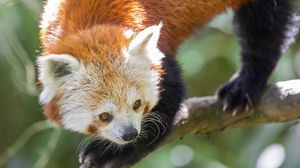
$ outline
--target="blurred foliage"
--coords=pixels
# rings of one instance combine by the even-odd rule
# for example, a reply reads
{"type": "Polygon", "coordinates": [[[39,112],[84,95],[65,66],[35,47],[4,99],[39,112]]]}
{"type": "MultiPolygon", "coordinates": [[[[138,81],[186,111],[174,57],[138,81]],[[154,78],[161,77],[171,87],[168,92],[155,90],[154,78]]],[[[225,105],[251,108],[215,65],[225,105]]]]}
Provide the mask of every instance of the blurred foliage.
{"type": "MultiPolygon", "coordinates": [[[[13,168],[29,168],[34,167],[61,168],[78,167],[78,148],[87,143],[88,139],[81,135],[56,128],[47,122],[42,114],[42,110],[38,103],[38,88],[36,77],[35,60],[40,50],[38,36],[38,28],[42,4],[39,0],[0,0],[0,123],[0,134],[1,138],[0,149],[0,167],[13,168]],[[12,157],[4,157],[3,152],[7,152],[12,157]],[[11,150],[12,145],[20,150],[11,150]],[[16,145],[17,140],[20,140],[16,145]]],[[[300,127],[296,122],[291,123],[263,125],[245,128],[236,128],[209,135],[190,135],[172,144],[166,146],[153,153],[134,167],[141,168],[151,168],[155,167],[166,168],[178,167],[195,168],[255,168],[257,160],[265,148],[274,143],[282,145],[285,152],[284,168],[299,168],[300,158],[299,142],[300,138],[300,127]]],[[[231,76],[239,66],[239,48],[236,38],[233,34],[231,25],[232,13],[229,9],[226,13],[216,18],[207,26],[200,30],[183,45],[178,54],[178,60],[182,67],[185,79],[187,83],[189,96],[204,96],[214,94],[215,90],[231,76]]],[[[286,80],[300,77],[300,42],[296,42],[281,60],[270,81],[286,80]]]]}

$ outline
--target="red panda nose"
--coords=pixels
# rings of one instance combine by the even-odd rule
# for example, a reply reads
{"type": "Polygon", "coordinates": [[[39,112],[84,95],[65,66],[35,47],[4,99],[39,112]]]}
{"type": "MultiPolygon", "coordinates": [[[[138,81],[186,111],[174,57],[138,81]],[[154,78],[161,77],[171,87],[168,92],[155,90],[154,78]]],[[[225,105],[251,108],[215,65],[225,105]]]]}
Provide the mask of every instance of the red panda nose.
{"type": "Polygon", "coordinates": [[[136,129],[134,127],[130,126],[131,127],[126,128],[122,136],[122,139],[126,141],[130,141],[135,139],[137,137],[138,133],[136,129]]]}

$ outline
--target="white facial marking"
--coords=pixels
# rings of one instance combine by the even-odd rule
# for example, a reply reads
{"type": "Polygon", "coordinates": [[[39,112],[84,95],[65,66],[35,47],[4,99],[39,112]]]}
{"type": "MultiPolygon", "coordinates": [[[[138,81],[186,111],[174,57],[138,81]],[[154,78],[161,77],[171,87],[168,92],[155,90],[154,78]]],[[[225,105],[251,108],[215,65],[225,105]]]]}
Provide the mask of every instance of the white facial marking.
{"type": "MultiPolygon", "coordinates": [[[[65,111],[67,109],[62,110],[66,113],[63,114],[62,123],[65,127],[67,129],[83,133],[87,130],[84,129],[92,123],[93,116],[91,112],[83,108],[79,108],[69,107],[71,108],[69,109],[73,111],[65,111]]],[[[71,103],[67,104],[70,105],[71,103]]]]}
{"type": "Polygon", "coordinates": [[[115,104],[110,100],[104,100],[99,106],[97,109],[96,113],[97,115],[105,112],[112,112],[117,111],[117,105],[115,104]]]}
{"type": "Polygon", "coordinates": [[[127,95],[127,101],[129,105],[133,105],[133,104],[136,100],[141,99],[141,96],[139,96],[138,92],[134,87],[130,87],[132,88],[129,88],[127,95]]]}

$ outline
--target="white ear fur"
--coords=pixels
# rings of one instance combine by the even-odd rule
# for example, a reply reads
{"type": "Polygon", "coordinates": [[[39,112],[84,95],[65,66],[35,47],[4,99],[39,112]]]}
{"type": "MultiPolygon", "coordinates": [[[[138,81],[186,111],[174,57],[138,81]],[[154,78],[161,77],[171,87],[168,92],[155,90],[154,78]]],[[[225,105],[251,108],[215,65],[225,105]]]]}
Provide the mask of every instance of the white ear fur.
{"type": "Polygon", "coordinates": [[[40,73],[39,74],[39,79],[43,84],[43,90],[40,95],[40,101],[43,105],[44,104],[52,100],[56,93],[57,88],[61,85],[64,80],[72,75],[74,75],[73,73],[79,70],[80,66],[80,64],[78,60],[74,57],[70,55],[64,54],[49,54],[51,55],[43,56],[39,56],[37,62],[39,69],[40,73]]]}
{"type": "Polygon", "coordinates": [[[138,33],[137,34],[130,44],[128,48],[128,52],[130,56],[136,56],[143,59],[148,62],[150,61],[150,64],[159,64],[160,61],[164,56],[157,47],[158,45],[158,41],[160,36],[160,32],[163,25],[161,21],[158,25],[154,25],[149,27],[138,33]]]}

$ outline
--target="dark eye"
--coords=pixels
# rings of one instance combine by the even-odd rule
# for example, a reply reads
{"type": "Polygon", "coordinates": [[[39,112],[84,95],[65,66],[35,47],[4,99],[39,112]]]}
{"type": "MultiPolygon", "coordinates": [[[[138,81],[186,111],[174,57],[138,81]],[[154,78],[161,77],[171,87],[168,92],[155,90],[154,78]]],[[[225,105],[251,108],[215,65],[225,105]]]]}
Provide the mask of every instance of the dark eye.
{"type": "Polygon", "coordinates": [[[99,121],[100,120],[103,122],[108,122],[112,120],[112,115],[110,113],[106,112],[103,113],[102,113],[97,117],[99,117],[99,121]]]}
{"type": "Polygon", "coordinates": [[[136,100],[133,106],[133,110],[137,110],[141,105],[141,100],[139,99],[137,100],[136,100]]]}

